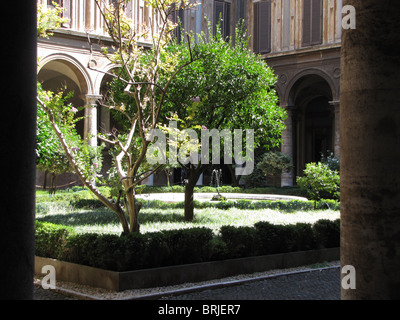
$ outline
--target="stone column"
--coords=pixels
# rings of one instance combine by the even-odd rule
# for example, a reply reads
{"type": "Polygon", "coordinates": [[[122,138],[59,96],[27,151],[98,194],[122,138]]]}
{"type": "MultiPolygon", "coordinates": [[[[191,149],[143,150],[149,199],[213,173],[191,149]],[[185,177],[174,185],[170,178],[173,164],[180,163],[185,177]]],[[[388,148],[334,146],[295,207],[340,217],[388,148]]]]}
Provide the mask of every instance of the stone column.
{"type": "MultiPolygon", "coordinates": [[[[286,128],[282,133],[282,137],[281,152],[290,156],[293,160],[293,118],[296,107],[292,106],[287,106],[283,108],[285,108],[287,112],[288,116],[285,122],[286,128]]],[[[285,172],[281,174],[281,186],[293,186],[294,172],[292,169],[290,172],[285,172]]]]}
{"type": "MultiPolygon", "coordinates": [[[[400,74],[400,49],[392,44],[400,43],[400,1],[345,0],[342,5],[353,5],[356,11],[356,29],[343,30],[341,54],[341,85],[340,122],[341,128],[341,266],[350,265],[355,268],[355,289],[346,289],[342,287],[342,299],[400,299],[400,138],[400,106],[399,102],[400,74]]],[[[350,282],[353,274],[342,274],[343,280],[350,282]]]]}
{"type": "Polygon", "coordinates": [[[94,31],[94,19],[95,5],[94,0],[86,0],[85,9],[85,29],[88,31],[94,31]]]}
{"type": "Polygon", "coordinates": [[[8,45],[2,52],[2,72],[6,79],[0,88],[3,105],[0,123],[3,134],[0,144],[1,148],[1,180],[3,188],[0,194],[1,211],[0,216],[0,300],[33,299],[34,253],[34,226],[35,204],[35,174],[36,170],[35,161],[36,111],[36,92],[37,52],[36,1],[27,1],[22,5],[18,2],[9,2],[6,10],[1,10],[0,15],[3,26],[12,26],[12,32],[4,32],[2,40],[8,45]],[[16,23],[16,15],[11,12],[15,12],[22,23],[16,23]]]}
{"type": "Polygon", "coordinates": [[[85,112],[84,133],[84,137],[85,139],[89,138],[89,145],[93,146],[97,146],[97,100],[103,97],[99,95],[87,95],[85,96],[86,100],[85,112]]]}
{"type": "Polygon", "coordinates": [[[340,101],[332,101],[328,103],[332,106],[332,112],[334,116],[333,141],[333,148],[334,156],[336,157],[340,157],[340,101]]]}

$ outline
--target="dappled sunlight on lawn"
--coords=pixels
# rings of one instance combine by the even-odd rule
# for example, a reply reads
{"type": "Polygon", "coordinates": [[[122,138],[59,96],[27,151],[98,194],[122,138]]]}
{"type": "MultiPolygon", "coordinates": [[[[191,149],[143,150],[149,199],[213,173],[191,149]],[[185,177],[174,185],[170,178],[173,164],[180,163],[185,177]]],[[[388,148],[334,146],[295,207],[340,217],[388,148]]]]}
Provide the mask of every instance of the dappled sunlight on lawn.
{"type": "MultiPolygon", "coordinates": [[[[294,224],[299,222],[311,224],[321,219],[325,219],[334,220],[340,218],[340,212],[333,210],[322,210],[294,211],[290,212],[270,209],[248,210],[235,208],[225,209],[210,208],[200,209],[195,209],[195,214],[193,222],[188,222],[184,220],[184,210],[175,208],[171,209],[147,208],[142,208],[139,215],[140,229],[141,233],[154,232],[164,230],[178,229],[196,227],[207,227],[218,233],[221,226],[225,225],[240,226],[251,226],[260,221],[266,221],[276,224],[294,224]]],[[[88,210],[59,205],[49,207],[48,210],[42,209],[37,211],[37,220],[73,227],[78,233],[109,233],[120,234],[122,230],[119,220],[116,214],[106,208],[92,209],[88,210]]]]}

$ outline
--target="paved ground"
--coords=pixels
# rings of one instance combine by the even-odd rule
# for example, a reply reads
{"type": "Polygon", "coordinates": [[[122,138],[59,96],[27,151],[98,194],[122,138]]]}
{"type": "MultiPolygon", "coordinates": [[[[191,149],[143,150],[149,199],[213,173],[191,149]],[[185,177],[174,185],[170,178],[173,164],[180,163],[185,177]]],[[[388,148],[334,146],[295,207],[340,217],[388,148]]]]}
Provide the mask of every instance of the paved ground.
{"type": "MultiPolygon", "coordinates": [[[[264,279],[248,282],[237,285],[214,289],[210,289],[178,295],[159,297],[163,300],[238,300],[340,300],[340,267],[328,268],[279,276],[275,276],[264,279]]],[[[35,300],[70,300],[74,298],[52,290],[45,290],[35,285],[35,300]]]]}

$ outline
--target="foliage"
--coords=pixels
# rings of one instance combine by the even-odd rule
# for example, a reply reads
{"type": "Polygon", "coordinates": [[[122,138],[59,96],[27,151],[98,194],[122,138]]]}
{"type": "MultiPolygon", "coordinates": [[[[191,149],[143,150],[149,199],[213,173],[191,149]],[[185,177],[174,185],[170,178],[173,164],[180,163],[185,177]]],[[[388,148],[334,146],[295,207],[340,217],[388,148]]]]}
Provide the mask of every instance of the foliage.
{"type": "MultiPolygon", "coordinates": [[[[85,141],[81,141],[74,133],[71,111],[65,108],[55,109],[51,103],[47,105],[46,101],[38,98],[38,102],[48,115],[49,120],[57,135],[72,167],[84,185],[106,206],[117,214],[120,220],[124,233],[139,232],[139,218],[140,205],[136,200],[136,190],[141,182],[160,167],[149,170],[144,166],[148,143],[147,133],[159,124],[159,116],[170,81],[182,68],[191,63],[190,59],[184,62],[180,61],[180,66],[174,55],[170,55],[168,60],[160,59],[164,54],[166,45],[170,42],[175,25],[170,21],[169,17],[175,9],[173,5],[178,1],[168,0],[154,0],[147,3],[157,15],[157,19],[152,19],[149,26],[138,29],[133,22],[125,14],[124,8],[128,0],[114,1],[110,6],[109,1],[101,0],[95,0],[96,4],[102,15],[106,29],[113,43],[112,52],[107,48],[103,48],[102,52],[115,66],[119,66],[118,74],[113,75],[122,81],[123,90],[115,95],[109,94],[110,100],[103,103],[103,107],[108,107],[121,114],[125,121],[121,127],[121,132],[106,132],[98,137],[111,146],[114,169],[110,175],[117,191],[118,200],[114,202],[110,201],[96,186],[97,170],[100,166],[100,160],[97,147],[90,147],[85,141]],[[150,39],[152,43],[151,48],[147,49],[137,44],[146,39],[150,39]],[[123,103],[126,99],[129,103],[123,103]],[[157,29],[156,34],[152,33],[157,29]]],[[[188,1],[179,1],[182,8],[191,6],[188,1]]]]}
{"type": "Polygon", "coordinates": [[[336,247],[340,246],[340,237],[338,237],[338,233],[340,235],[340,219],[333,221],[326,219],[321,219],[315,223],[313,227],[316,240],[322,246],[327,248],[336,247]]]}
{"type": "MultiPolygon", "coordinates": [[[[46,171],[58,174],[72,171],[72,168],[64,151],[56,135],[56,134],[48,120],[48,117],[46,113],[39,103],[37,105],[37,122],[36,145],[36,163],[39,170],[46,171]]],[[[47,102],[47,104],[54,104],[53,108],[62,108],[66,103],[66,98],[61,95],[63,94],[54,94],[44,91],[38,82],[38,97],[42,100],[47,102]]]]}
{"type": "Polygon", "coordinates": [[[142,234],[131,234],[120,236],[115,235],[90,233],[84,234],[75,234],[69,227],[36,221],[35,254],[40,256],[57,258],[61,260],[117,271],[125,271],[166,266],[233,258],[238,258],[261,255],[335,247],[339,246],[340,236],[339,221],[320,220],[313,224],[299,223],[292,225],[277,225],[266,222],[259,222],[251,226],[243,227],[223,226],[220,230],[220,235],[214,235],[209,228],[195,228],[165,231],[142,234]]]}
{"type": "Polygon", "coordinates": [[[277,106],[278,98],[274,87],[277,78],[271,70],[260,58],[247,49],[247,40],[237,27],[235,42],[231,39],[224,39],[219,29],[213,37],[211,30],[208,35],[202,34],[199,42],[195,42],[195,36],[189,38],[190,47],[185,42],[173,43],[167,48],[169,54],[178,54],[179,60],[186,61],[192,55],[197,59],[185,68],[172,80],[170,85],[171,89],[165,97],[167,106],[165,116],[175,115],[181,128],[194,128],[200,136],[201,130],[209,128],[218,130],[255,129],[255,147],[262,145],[270,148],[279,145],[282,131],[284,127],[285,110],[277,106]]]}
{"type": "Polygon", "coordinates": [[[62,18],[63,9],[56,3],[52,1],[52,8],[46,5],[42,5],[39,1],[37,7],[37,36],[40,38],[47,38],[54,34],[50,31],[60,27],[64,23],[68,21],[64,18],[62,18]]]}
{"type": "Polygon", "coordinates": [[[339,157],[335,157],[333,153],[332,152],[325,156],[322,153],[321,156],[321,162],[327,165],[331,170],[336,171],[339,173],[340,173],[340,159],[339,157]]]}
{"type": "MultiPolygon", "coordinates": [[[[185,161],[178,161],[185,170],[188,177],[188,182],[186,186],[185,219],[193,220],[193,189],[201,173],[205,171],[208,165],[202,161],[198,163],[195,151],[199,154],[200,143],[197,139],[185,140],[187,129],[191,129],[198,138],[210,134],[210,130],[216,130],[220,133],[224,130],[232,134],[236,128],[242,132],[246,129],[254,130],[254,148],[261,145],[267,148],[278,146],[281,140],[281,133],[284,127],[285,111],[277,105],[278,99],[275,89],[276,77],[273,72],[260,58],[247,49],[247,39],[243,35],[240,28],[237,28],[235,41],[223,37],[218,27],[214,36],[211,29],[208,34],[202,34],[199,38],[192,35],[188,37],[187,41],[173,42],[166,48],[166,62],[169,55],[177,56],[179,61],[186,61],[193,58],[192,63],[183,69],[170,82],[170,89],[165,96],[166,107],[162,113],[163,119],[176,121],[177,127],[172,129],[165,126],[159,127],[167,132],[177,131],[176,138],[177,148],[184,148],[185,161]],[[190,161],[188,156],[194,154],[190,161]]],[[[206,155],[210,160],[209,154],[212,150],[212,157],[219,161],[214,152],[218,146],[233,159],[233,152],[223,148],[226,138],[221,138],[219,142],[213,141],[206,155]]],[[[251,145],[248,153],[241,150],[238,155],[245,161],[253,162],[254,149],[251,145]]],[[[242,134],[242,146],[248,135],[242,134]]],[[[240,162],[235,156],[234,166],[240,162]]]]}
{"type": "Polygon", "coordinates": [[[83,119],[75,116],[79,110],[70,104],[65,104],[70,95],[63,97],[63,93],[54,93],[42,90],[39,84],[38,97],[38,126],[36,151],[39,168],[46,169],[51,172],[59,173],[71,171],[75,168],[71,162],[66,162],[73,156],[75,166],[79,167],[82,174],[92,181],[96,181],[100,172],[102,163],[102,155],[101,151],[103,146],[90,146],[87,139],[84,141],[76,131],[76,123],[83,119]],[[58,137],[57,129],[62,138],[58,137]]]}
{"type": "Polygon", "coordinates": [[[275,178],[276,176],[281,174],[286,171],[290,171],[293,167],[291,157],[280,152],[266,152],[263,156],[261,161],[257,164],[257,168],[263,172],[265,176],[271,176],[275,178]]]}
{"type": "Polygon", "coordinates": [[[52,224],[52,223],[36,221],[35,224],[35,254],[39,256],[43,256],[53,258],[58,258],[59,254],[63,251],[68,237],[75,234],[73,228],[60,225],[52,224]]]}
{"type": "Polygon", "coordinates": [[[304,172],[304,177],[297,177],[297,182],[300,187],[306,189],[311,199],[315,201],[319,200],[327,195],[336,198],[340,197],[339,189],[340,185],[340,177],[337,171],[332,171],[326,164],[320,163],[308,163],[304,172]]]}

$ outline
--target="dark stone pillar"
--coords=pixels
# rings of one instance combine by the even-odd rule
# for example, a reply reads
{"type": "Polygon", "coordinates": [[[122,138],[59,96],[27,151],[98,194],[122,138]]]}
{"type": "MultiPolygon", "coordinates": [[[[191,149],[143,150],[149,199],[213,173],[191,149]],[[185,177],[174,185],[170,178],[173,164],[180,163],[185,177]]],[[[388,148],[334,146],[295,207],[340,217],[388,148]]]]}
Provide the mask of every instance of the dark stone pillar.
{"type": "Polygon", "coordinates": [[[400,96],[400,54],[399,47],[393,45],[400,43],[400,2],[387,0],[345,0],[342,5],[353,5],[356,10],[356,29],[343,30],[341,56],[341,103],[340,107],[341,139],[341,264],[354,266],[356,273],[356,289],[342,289],[342,299],[400,299],[400,96]]]}
{"type": "Polygon", "coordinates": [[[0,299],[33,299],[34,249],[34,210],[35,188],[35,153],[34,149],[36,118],[36,71],[37,65],[36,50],[36,1],[25,1],[23,5],[19,2],[11,2],[7,5],[7,9],[1,11],[1,22],[3,26],[2,41],[2,70],[3,80],[0,87],[1,107],[0,127],[2,134],[0,141],[1,156],[0,227],[0,299]]]}

